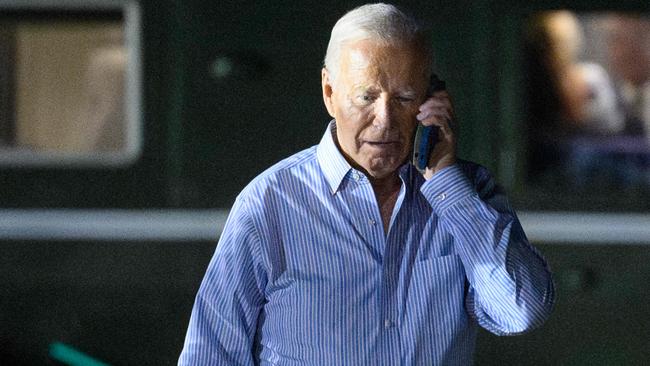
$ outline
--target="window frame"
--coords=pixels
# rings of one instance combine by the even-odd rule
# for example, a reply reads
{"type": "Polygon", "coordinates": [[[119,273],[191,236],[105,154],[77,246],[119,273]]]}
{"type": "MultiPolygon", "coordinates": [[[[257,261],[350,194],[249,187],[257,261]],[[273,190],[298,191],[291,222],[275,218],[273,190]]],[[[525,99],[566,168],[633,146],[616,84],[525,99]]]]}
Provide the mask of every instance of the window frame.
{"type": "Polygon", "coordinates": [[[134,163],[141,157],[143,149],[142,72],[142,64],[141,45],[142,33],[140,4],[136,1],[126,0],[60,1],[62,2],[41,0],[32,1],[24,0],[3,1],[0,5],[0,11],[18,11],[46,13],[51,12],[59,16],[68,12],[76,14],[103,12],[122,12],[124,21],[124,43],[128,53],[125,78],[124,103],[124,111],[126,131],[124,147],[118,151],[65,152],[61,151],[27,151],[11,148],[0,148],[0,168],[116,168],[128,166],[134,163]]]}

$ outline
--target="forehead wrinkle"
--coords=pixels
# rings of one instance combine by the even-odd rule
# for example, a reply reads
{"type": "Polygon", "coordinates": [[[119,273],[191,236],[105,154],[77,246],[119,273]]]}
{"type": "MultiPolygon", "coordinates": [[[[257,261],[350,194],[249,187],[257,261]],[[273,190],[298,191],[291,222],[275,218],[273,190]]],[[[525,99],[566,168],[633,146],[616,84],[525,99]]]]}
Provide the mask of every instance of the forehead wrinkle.
{"type": "Polygon", "coordinates": [[[367,91],[371,89],[390,91],[394,95],[403,95],[407,94],[413,96],[419,94],[419,86],[411,85],[414,81],[413,75],[422,73],[422,78],[428,80],[425,70],[425,65],[414,61],[413,56],[419,56],[420,51],[409,47],[376,45],[376,43],[358,42],[359,43],[348,44],[344,49],[341,60],[341,79],[348,79],[343,82],[350,87],[350,92],[367,91]],[[395,56],[406,51],[406,64],[402,60],[396,61],[395,56]],[[391,75],[386,74],[391,71],[391,75]]]}
{"type": "Polygon", "coordinates": [[[373,92],[377,91],[378,88],[370,83],[364,80],[365,81],[354,82],[352,85],[352,90],[355,92],[364,92],[362,93],[369,92],[373,92]]]}

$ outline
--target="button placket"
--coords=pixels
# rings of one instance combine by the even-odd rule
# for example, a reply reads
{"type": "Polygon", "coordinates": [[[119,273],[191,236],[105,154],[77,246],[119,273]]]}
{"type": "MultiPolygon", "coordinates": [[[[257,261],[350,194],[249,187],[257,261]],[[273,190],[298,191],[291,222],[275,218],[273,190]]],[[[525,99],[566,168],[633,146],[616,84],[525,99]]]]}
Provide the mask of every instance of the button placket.
{"type": "Polygon", "coordinates": [[[357,203],[349,205],[350,211],[356,232],[360,235],[360,239],[374,252],[378,261],[381,262],[384,250],[383,235],[383,228],[380,224],[381,222],[378,216],[376,205],[371,201],[376,198],[369,182],[362,173],[351,169],[348,178],[352,184],[353,188],[344,192],[343,195],[351,194],[351,200],[357,203]]]}

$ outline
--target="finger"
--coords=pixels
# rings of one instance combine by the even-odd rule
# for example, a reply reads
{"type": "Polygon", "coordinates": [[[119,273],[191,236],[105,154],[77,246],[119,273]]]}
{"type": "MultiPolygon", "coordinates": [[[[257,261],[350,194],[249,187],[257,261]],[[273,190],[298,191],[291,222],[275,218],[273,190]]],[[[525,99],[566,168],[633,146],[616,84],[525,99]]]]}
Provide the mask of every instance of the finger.
{"type": "Polygon", "coordinates": [[[451,120],[448,119],[444,121],[446,122],[440,124],[439,127],[441,132],[443,133],[444,137],[449,138],[453,136],[453,129],[451,125],[451,120]]]}
{"type": "Polygon", "coordinates": [[[439,91],[434,93],[428,100],[433,100],[443,104],[446,107],[452,110],[453,112],[453,104],[451,99],[447,91],[443,90],[444,91],[439,91]]]}
{"type": "Polygon", "coordinates": [[[422,121],[420,121],[421,124],[425,126],[434,126],[441,127],[445,125],[451,128],[450,124],[449,123],[450,119],[446,116],[439,115],[437,116],[433,116],[422,121]]]}
{"type": "Polygon", "coordinates": [[[454,113],[453,108],[450,104],[434,100],[430,100],[420,106],[419,110],[419,114],[417,116],[418,119],[422,120],[434,114],[442,114],[449,115],[449,118],[453,119],[454,113]]]}
{"type": "Polygon", "coordinates": [[[450,114],[453,114],[453,106],[450,100],[446,99],[434,99],[432,104],[431,105],[432,107],[437,108],[443,108],[449,111],[450,114]]]}
{"type": "Polygon", "coordinates": [[[442,99],[438,98],[430,97],[424,103],[419,106],[419,110],[421,111],[432,108],[443,107],[451,107],[451,103],[447,100],[442,99]]]}
{"type": "Polygon", "coordinates": [[[422,125],[427,126],[435,126],[440,127],[444,125],[451,127],[449,123],[450,119],[446,116],[438,115],[440,116],[433,116],[420,122],[422,125]]]}
{"type": "Polygon", "coordinates": [[[425,125],[436,124],[442,123],[446,120],[452,120],[452,115],[448,109],[440,108],[430,110],[426,110],[418,114],[416,117],[419,121],[425,125]]]}
{"type": "Polygon", "coordinates": [[[438,119],[435,124],[435,126],[439,127],[440,129],[446,133],[453,133],[453,128],[451,125],[451,120],[448,118],[445,117],[438,119]]]}
{"type": "Polygon", "coordinates": [[[443,104],[437,104],[435,105],[427,106],[422,109],[418,112],[424,116],[442,112],[451,114],[453,110],[449,107],[443,104]]]}

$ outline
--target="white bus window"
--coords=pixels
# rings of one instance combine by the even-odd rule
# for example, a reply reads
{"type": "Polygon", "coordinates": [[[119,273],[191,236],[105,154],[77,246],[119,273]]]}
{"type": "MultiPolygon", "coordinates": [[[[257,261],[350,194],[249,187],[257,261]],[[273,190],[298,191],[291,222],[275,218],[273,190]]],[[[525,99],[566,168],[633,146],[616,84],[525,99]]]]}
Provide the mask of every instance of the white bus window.
{"type": "Polygon", "coordinates": [[[49,13],[44,11],[11,13],[16,16],[2,16],[2,30],[0,34],[0,47],[4,52],[0,63],[3,67],[0,90],[0,164],[18,166],[69,164],[94,166],[127,164],[137,157],[140,149],[139,66],[138,32],[133,19],[138,14],[125,8],[125,12],[88,13],[87,17],[77,11],[72,17],[60,11],[49,13]]]}

